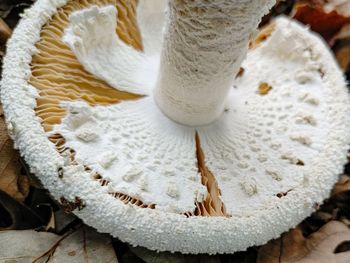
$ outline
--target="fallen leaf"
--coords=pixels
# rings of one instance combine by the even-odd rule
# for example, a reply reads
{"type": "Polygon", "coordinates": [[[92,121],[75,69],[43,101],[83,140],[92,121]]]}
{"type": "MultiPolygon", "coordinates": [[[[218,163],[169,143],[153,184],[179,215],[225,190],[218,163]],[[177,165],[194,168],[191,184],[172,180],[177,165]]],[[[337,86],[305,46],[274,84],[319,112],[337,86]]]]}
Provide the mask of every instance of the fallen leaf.
{"type": "Polygon", "coordinates": [[[318,33],[332,46],[337,38],[337,34],[339,34],[344,26],[350,24],[350,17],[340,14],[335,10],[331,10],[326,11],[322,5],[316,5],[302,4],[298,3],[300,4],[295,5],[293,13],[293,18],[305,24],[309,25],[312,30],[318,33]]]}
{"type": "Polygon", "coordinates": [[[326,0],[324,4],[324,8],[326,12],[336,11],[340,14],[344,16],[350,16],[350,1],[348,0],[326,0]]]}
{"type": "Polygon", "coordinates": [[[0,190],[5,192],[18,201],[22,202],[28,194],[29,190],[29,182],[28,177],[21,173],[21,165],[19,161],[19,155],[17,151],[13,149],[13,141],[9,138],[4,120],[3,113],[2,109],[0,104],[0,190]]]}
{"type": "Polygon", "coordinates": [[[0,16],[1,18],[5,18],[10,12],[13,7],[14,7],[15,3],[12,3],[11,5],[10,1],[8,1],[4,0],[0,2],[0,16]]]}
{"type": "Polygon", "coordinates": [[[287,15],[292,11],[295,1],[296,0],[277,0],[275,5],[273,7],[268,14],[263,17],[261,22],[259,26],[260,27],[264,26],[270,22],[272,18],[273,18],[280,15],[287,15]]]}
{"type": "Polygon", "coordinates": [[[54,232],[58,234],[62,233],[66,229],[75,222],[80,221],[73,213],[67,213],[62,210],[57,210],[59,211],[54,212],[55,225],[54,232]]]}
{"type": "MultiPolygon", "coordinates": [[[[334,48],[334,53],[339,65],[343,72],[346,72],[350,64],[350,37],[346,39],[343,39],[336,44],[334,48]]],[[[349,29],[349,36],[350,34],[350,25],[347,26],[349,29]]]]}
{"type": "MultiPolygon", "coordinates": [[[[313,233],[317,231],[324,225],[333,220],[340,221],[349,226],[350,226],[350,181],[349,183],[350,176],[345,173],[339,177],[339,181],[335,185],[333,189],[330,197],[324,201],[322,205],[311,215],[302,222],[299,226],[304,236],[308,236],[313,233]]],[[[347,163],[346,167],[349,165],[347,163]]],[[[344,172],[346,172],[346,168],[344,172]]]]}
{"type": "Polygon", "coordinates": [[[53,210],[52,209],[51,207],[51,215],[49,220],[47,224],[46,225],[45,227],[44,225],[44,229],[46,232],[55,230],[56,227],[55,222],[56,222],[55,218],[55,214],[53,210]]]}
{"type": "Polygon", "coordinates": [[[344,25],[338,33],[333,37],[332,41],[335,42],[336,40],[349,38],[350,36],[350,24],[345,24],[347,25],[344,25]]]}
{"type": "Polygon", "coordinates": [[[0,18],[0,45],[1,45],[5,44],[11,35],[12,31],[2,18],[0,18]]]}
{"type": "Polygon", "coordinates": [[[96,262],[97,263],[101,262],[106,263],[117,263],[118,261],[113,248],[111,238],[109,235],[97,233],[95,230],[86,226],[83,226],[69,236],[59,244],[50,258],[48,262],[64,262],[75,263],[87,262],[92,263],[96,262]]]}
{"type": "Polygon", "coordinates": [[[145,263],[145,261],[143,260],[135,254],[130,250],[127,250],[121,257],[121,259],[120,257],[121,262],[126,263],[145,263]]]}
{"type": "Polygon", "coordinates": [[[136,256],[140,258],[147,263],[185,263],[183,262],[190,263],[219,263],[221,262],[219,256],[199,255],[185,255],[180,253],[160,252],[151,251],[141,247],[134,247],[136,248],[131,248],[131,250],[136,256]]]}
{"type": "Polygon", "coordinates": [[[56,263],[67,262],[72,263],[79,262],[100,263],[98,262],[109,263],[114,263],[118,262],[112,245],[110,236],[97,233],[96,231],[86,226],[83,226],[63,237],[52,233],[44,232],[37,232],[33,230],[15,231],[4,231],[0,232],[0,262],[7,262],[26,263],[35,261],[38,262],[58,262],[56,263]]]}
{"type": "MultiPolygon", "coordinates": [[[[10,231],[0,231],[0,262],[7,262],[26,263],[31,262],[39,255],[43,253],[50,248],[52,244],[56,242],[60,237],[52,233],[42,232],[37,232],[33,230],[14,230],[10,231]]],[[[44,260],[40,261],[44,263],[44,260]]]]}
{"type": "Polygon", "coordinates": [[[11,28],[13,28],[13,23],[18,21],[14,21],[19,19],[19,14],[23,12],[24,8],[28,7],[32,4],[34,0],[1,0],[0,3],[0,17],[8,21],[6,22],[12,22],[7,24],[11,24],[11,28]]]}
{"type": "Polygon", "coordinates": [[[344,224],[338,221],[331,221],[325,225],[316,232],[307,237],[304,237],[300,228],[293,229],[287,233],[283,234],[281,238],[271,241],[259,249],[257,263],[338,263],[346,263],[350,262],[350,251],[339,253],[335,253],[338,247],[339,246],[350,240],[350,229],[344,224]]]}
{"type": "Polygon", "coordinates": [[[5,47],[4,45],[0,45],[0,75],[2,72],[2,64],[3,58],[5,54],[5,47]]]}
{"type": "Polygon", "coordinates": [[[332,191],[332,196],[341,193],[341,192],[350,191],[350,177],[347,175],[341,175],[338,182],[337,182],[332,191]]]}
{"type": "Polygon", "coordinates": [[[337,11],[338,14],[345,16],[350,16],[350,4],[349,0],[298,0],[297,3],[302,4],[306,4],[310,6],[320,8],[324,10],[327,13],[334,11],[337,11]]]}
{"type": "Polygon", "coordinates": [[[30,169],[28,165],[24,160],[23,158],[20,158],[20,161],[22,166],[24,170],[26,175],[27,175],[29,182],[29,184],[33,187],[37,189],[45,189],[42,184],[40,180],[34,174],[30,172],[30,169]]]}
{"type": "Polygon", "coordinates": [[[59,208],[56,201],[53,200],[47,190],[39,189],[33,187],[32,189],[31,187],[30,195],[27,197],[25,202],[28,207],[42,218],[43,224],[42,226],[46,226],[49,222],[52,216],[52,211],[57,211],[59,208]]]}
{"type": "Polygon", "coordinates": [[[11,230],[15,229],[17,230],[30,229],[40,227],[44,225],[44,221],[36,212],[31,209],[26,205],[19,202],[14,199],[6,193],[0,190],[0,230],[11,230]]]}

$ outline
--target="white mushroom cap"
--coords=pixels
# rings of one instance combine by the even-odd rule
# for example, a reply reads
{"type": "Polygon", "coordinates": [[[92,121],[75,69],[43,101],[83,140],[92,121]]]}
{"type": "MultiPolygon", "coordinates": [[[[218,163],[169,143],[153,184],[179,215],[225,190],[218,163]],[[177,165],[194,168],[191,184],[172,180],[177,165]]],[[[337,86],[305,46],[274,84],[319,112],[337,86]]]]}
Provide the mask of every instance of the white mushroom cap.
{"type": "MultiPolygon", "coordinates": [[[[245,71],[235,84],[227,103],[227,111],[213,125],[197,128],[205,158],[206,164],[216,177],[227,212],[232,217],[187,217],[179,213],[192,208],[198,192],[203,190],[196,169],[195,129],[171,122],[158,111],[151,98],[143,98],[137,101],[95,108],[79,102],[66,102],[65,107],[73,109],[55,129],[65,137],[67,146],[75,150],[79,165],[69,164],[64,165],[64,159],[50,142],[34,112],[36,94],[35,89],[27,83],[30,72],[30,64],[35,42],[39,39],[41,27],[58,8],[65,4],[66,0],[39,0],[24,16],[8,44],[8,52],[4,62],[3,78],[1,84],[1,97],[7,121],[11,126],[16,144],[32,169],[57,200],[63,195],[71,201],[78,195],[87,207],[75,213],[86,222],[102,232],[107,232],[129,243],[159,250],[180,251],[186,253],[229,253],[264,243],[299,223],[314,210],[314,204],[322,202],[328,195],[342,167],[350,139],[350,99],[342,75],[329,51],[319,38],[300,25],[285,18],[275,20],[275,30],[267,40],[250,52],[242,65],[245,71]],[[116,190],[138,195],[139,199],[158,204],[154,209],[146,209],[124,204],[108,193],[116,190]],[[90,178],[90,172],[85,170],[83,165],[90,166],[112,182],[111,186],[103,187],[90,178]],[[266,95],[259,94],[260,83],[266,83],[272,87],[266,95]],[[63,166],[63,179],[57,178],[57,170],[63,166]],[[281,192],[288,194],[280,198],[276,195],[281,192]],[[142,160],[143,156],[147,158],[148,168],[142,160]],[[175,171],[175,176],[166,175],[170,171],[175,171]],[[82,118],[74,119],[77,112],[82,118]],[[162,164],[170,160],[169,167],[162,164]]],[[[125,83],[131,83],[128,75],[124,75],[125,83]]],[[[129,86],[125,84],[124,89],[130,91],[129,86]]]]}

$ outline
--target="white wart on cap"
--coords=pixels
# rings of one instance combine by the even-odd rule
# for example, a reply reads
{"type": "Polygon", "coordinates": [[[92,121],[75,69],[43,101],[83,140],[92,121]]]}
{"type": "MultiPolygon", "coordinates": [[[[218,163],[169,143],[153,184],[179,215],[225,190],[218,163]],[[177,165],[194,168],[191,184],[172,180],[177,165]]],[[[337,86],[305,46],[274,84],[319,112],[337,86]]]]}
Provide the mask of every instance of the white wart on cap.
{"type": "MultiPolygon", "coordinates": [[[[263,3],[264,8],[243,18],[254,22],[241,29],[245,37],[238,42],[236,49],[230,49],[230,42],[206,44],[191,58],[174,55],[184,44],[179,40],[182,36],[166,34],[165,47],[161,55],[163,29],[164,1],[140,1],[138,19],[144,51],[139,51],[121,41],[115,31],[117,9],[113,6],[91,6],[72,14],[63,38],[84,68],[116,89],[146,96],[133,101],[122,101],[118,104],[94,106],[82,101],[65,101],[60,105],[67,110],[62,122],[45,134],[35,114],[35,93],[27,81],[33,46],[39,38],[41,27],[66,1],[48,1],[39,0],[23,19],[9,44],[5,62],[1,93],[7,120],[12,127],[16,144],[30,165],[53,195],[58,199],[63,196],[70,201],[79,196],[86,206],[75,214],[102,232],[108,232],[126,242],[158,250],[180,251],[186,253],[229,253],[266,242],[297,224],[314,210],[314,204],[322,202],[328,195],[344,163],[350,135],[350,100],[342,75],[329,51],[321,40],[302,26],[286,18],[277,18],[269,37],[249,52],[242,64],[248,40],[263,14],[271,4],[266,1],[255,1],[250,8],[254,11],[263,3]],[[217,68],[222,67],[224,81],[216,86],[201,86],[200,76],[221,77],[213,73],[213,65],[206,69],[203,61],[214,61],[216,45],[232,57],[219,57],[217,68]],[[46,137],[58,134],[64,138],[61,155],[46,137]],[[193,110],[202,104],[199,111],[180,110],[183,103],[193,110]],[[199,72],[194,71],[190,62],[195,58],[199,72]],[[102,186],[95,179],[97,175],[106,182],[102,186]],[[240,65],[245,70],[236,77],[240,65]],[[178,63],[188,65],[179,70],[178,63]],[[58,169],[63,175],[61,179],[57,177],[58,169]],[[205,51],[212,55],[206,60],[205,51]],[[168,57],[172,64],[165,66],[168,57]],[[195,80],[191,86],[191,74],[195,80]],[[209,200],[210,206],[202,205],[209,200]]],[[[176,22],[176,16],[193,9],[181,9],[181,1],[172,1],[167,31],[184,25],[179,23],[172,26],[170,22],[176,22]]],[[[210,25],[207,32],[198,30],[198,39],[210,39],[210,25]]],[[[228,24],[223,35],[236,29],[231,20],[223,20],[228,24]]],[[[208,17],[219,18],[216,7],[212,5],[208,17]]],[[[207,20],[197,20],[199,28],[207,20]]],[[[195,45],[188,44],[187,49],[196,49],[195,45]]],[[[206,12],[198,8],[195,12],[206,12]]],[[[204,1],[190,1],[197,4],[204,1]]]]}

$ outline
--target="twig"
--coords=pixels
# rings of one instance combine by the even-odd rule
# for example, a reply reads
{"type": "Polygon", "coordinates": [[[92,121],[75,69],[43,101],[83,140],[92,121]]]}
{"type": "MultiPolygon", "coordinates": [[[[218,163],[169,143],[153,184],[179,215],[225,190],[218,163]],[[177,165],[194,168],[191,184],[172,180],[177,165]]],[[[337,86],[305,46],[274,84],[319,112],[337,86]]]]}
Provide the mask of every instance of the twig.
{"type": "Polygon", "coordinates": [[[83,224],[81,223],[76,227],[78,228],[72,229],[72,230],[68,232],[59,239],[45,252],[39,256],[35,258],[32,262],[32,263],[36,263],[36,262],[50,253],[57,248],[61,241],[62,241],[70,235],[79,229],[83,224]]]}

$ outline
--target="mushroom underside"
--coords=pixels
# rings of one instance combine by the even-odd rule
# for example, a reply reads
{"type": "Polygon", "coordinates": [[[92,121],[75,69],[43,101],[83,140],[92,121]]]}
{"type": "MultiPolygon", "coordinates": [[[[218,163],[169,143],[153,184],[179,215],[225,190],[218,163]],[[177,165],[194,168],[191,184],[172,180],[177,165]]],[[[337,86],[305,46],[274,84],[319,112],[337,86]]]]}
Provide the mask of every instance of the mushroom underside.
{"type": "MultiPolygon", "coordinates": [[[[42,27],[40,40],[36,44],[36,48],[40,51],[33,55],[31,66],[32,75],[29,81],[31,85],[37,88],[39,92],[39,96],[37,100],[36,114],[42,120],[41,122],[45,130],[50,133],[49,139],[55,144],[58,151],[63,155],[70,159],[72,163],[76,164],[75,157],[75,151],[65,145],[65,140],[60,134],[51,133],[53,125],[60,123],[65,113],[65,109],[59,105],[61,101],[84,101],[92,106],[113,104],[121,101],[138,99],[143,96],[127,92],[123,92],[110,86],[84,69],[68,46],[63,42],[64,29],[68,27],[70,14],[75,11],[83,9],[93,5],[99,5],[104,6],[113,4],[119,10],[118,15],[118,26],[116,30],[118,37],[125,43],[131,46],[137,50],[143,50],[143,46],[136,22],[135,18],[136,2],[130,1],[70,1],[57,12],[46,25],[42,27]]],[[[214,198],[209,194],[204,201],[195,204],[196,209],[184,212],[187,216],[196,215],[225,215],[219,195],[214,198]]],[[[154,208],[155,204],[149,203],[145,203],[137,197],[132,197],[125,192],[112,191],[109,193],[127,204],[134,204],[140,207],[154,208]]],[[[211,176],[205,174],[209,173],[204,165],[197,168],[203,175],[201,179],[204,185],[209,184],[211,189],[216,187],[216,180],[211,176]]],[[[93,178],[99,182],[103,186],[107,186],[110,182],[107,178],[103,177],[94,171],[93,178]]],[[[87,164],[86,169],[91,171],[87,164]]],[[[217,186],[215,192],[218,193],[217,186]]]]}
{"type": "MultiPolygon", "coordinates": [[[[170,220],[172,214],[179,215],[181,222],[203,216],[203,220],[217,220],[226,224],[249,222],[255,217],[265,217],[272,229],[260,235],[241,236],[242,241],[230,247],[214,242],[216,234],[209,230],[205,246],[194,243],[154,245],[160,240],[145,242],[128,236],[123,239],[132,243],[163,250],[179,250],[185,252],[227,252],[243,249],[250,245],[262,243],[295,225],[312,212],[314,203],[321,202],[328,194],[340,171],[350,137],[347,133],[349,118],[349,99],[342,76],[328,50],[318,38],[300,25],[285,18],[280,18],[276,20],[266,39],[250,50],[228,98],[225,110],[219,120],[207,126],[197,127],[186,127],[169,120],[155,105],[149,91],[153,82],[144,81],[146,87],[141,86],[144,75],[138,72],[139,81],[135,75],[120,74],[114,81],[115,69],[123,66],[111,47],[100,42],[101,52],[98,57],[109,57],[112,61],[96,61],[98,67],[88,67],[89,51],[96,48],[91,41],[81,42],[76,50],[73,43],[63,37],[65,29],[72,26],[69,17],[74,11],[89,12],[89,16],[100,15],[100,10],[108,10],[103,19],[117,20],[117,26],[109,29],[117,34],[106,34],[112,38],[125,48],[128,58],[141,57],[134,60],[146,64],[147,74],[156,74],[160,47],[151,50],[152,40],[148,39],[147,34],[162,34],[147,29],[145,25],[137,26],[136,1],[86,0],[69,2],[58,10],[42,29],[40,39],[36,44],[38,52],[32,56],[30,84],[36,88],[39,94],[35,111],[48,136],[64,161],[61,171],[63,184],[82,184],[76,178],[97,182],[103,193],[132,206],[137,210],[152,211],[158,211],[170,220]],[[105,63],[103,76],[98,72],[105,63]],[[120,78],[126,78],[119,88],[120,78]],[[226,218],[231,221],[220,221],[219,217],[226,218]],[[74,173],[86,175],[74,177],[74,173]]],[[[87,35],[91,39],[98,38],[99,31],[95,30],[87,35]]],[[[145,65],[125,65],[131,68],[136,67],[142,71],[145,65]]],[[[93,216],[78,212],[93,223],[93,216]]],[[[153,25],[152,19],[138,14],[143,19],[153,25]]],[[[111,232],[97,222],[96,228],[111,232]]],[[[98,28],[106,22],[96,18],[98,28]]],[[[179,233],[180,237],[185,232],[185,222],[179,233]]],[[[201,227],[201,221],[193,221],[196,226],[201,227]]],[[[79,20],[80,27],[88,26],[79,20]]],[[[251,229],[263,229],[263,225],[251,229]]],[[[65,33],[74,35],[74,30],[65,33]]],[[[123,237],[120,231],[115,235],[123,237]]]]}

